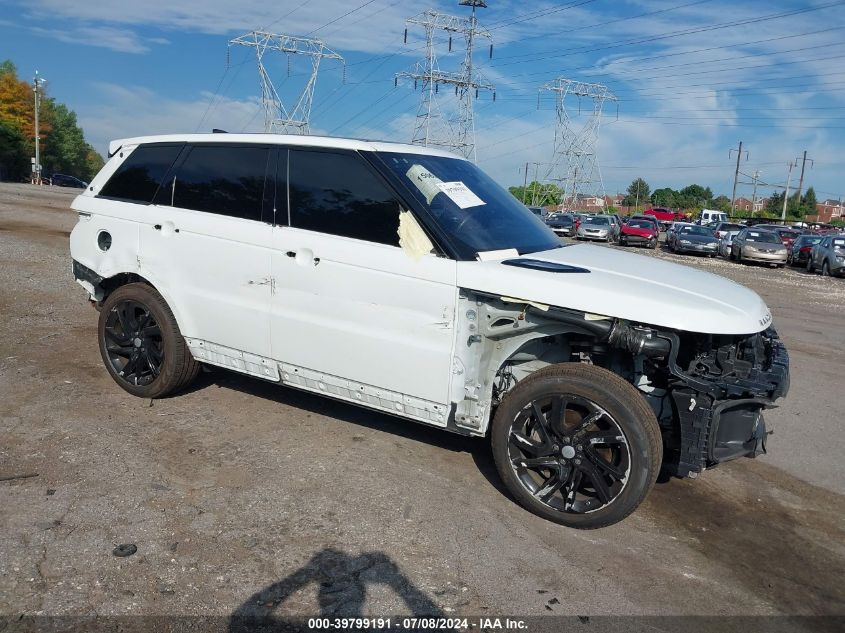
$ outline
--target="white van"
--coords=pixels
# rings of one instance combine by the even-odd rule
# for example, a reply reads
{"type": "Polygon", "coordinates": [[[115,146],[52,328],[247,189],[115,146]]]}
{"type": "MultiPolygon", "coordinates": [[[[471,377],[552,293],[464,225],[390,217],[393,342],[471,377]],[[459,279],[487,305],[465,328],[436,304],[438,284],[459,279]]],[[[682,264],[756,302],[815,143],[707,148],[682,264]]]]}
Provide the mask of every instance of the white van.
{"type": "Polygon", "coordinates": [[[726,213],[716,210],[702,209],[698,223],[704,225],[714,222],[728,222],[728,216],[726,213]]]}
{"type": "Polygon", "coordinates": [[[513,496],[531,512],[570,527],[595,528],[622,520],[642,502],[661,470],[690,477],[719,462],[762,453],[766,432],[761,411],[788,391],[788,358],[771,325],[772,315],[757,294],[726,279],[656,259],[587,244],[566,245],[533,213],[469,161],[443,151],[411,145],[303,136],[219,134],[145,137],[112,142],[108,163],[72,205],[80,217],[70,237],[74,275],[99,311],[98,342],[106,370],[120,387],[141,398],[159,398],[187,387],[203,363],[342,400],[449,431],[477,437],[490,436],[498,471],[513,496]]]}

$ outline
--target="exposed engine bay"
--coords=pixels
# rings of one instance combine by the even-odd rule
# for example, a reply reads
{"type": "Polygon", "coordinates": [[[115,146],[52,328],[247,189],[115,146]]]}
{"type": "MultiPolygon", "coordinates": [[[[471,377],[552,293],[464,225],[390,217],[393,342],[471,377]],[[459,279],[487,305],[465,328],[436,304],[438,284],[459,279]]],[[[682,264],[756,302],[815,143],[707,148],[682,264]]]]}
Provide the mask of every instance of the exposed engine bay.
{"type": "Polygon", "coordinates": [[[454,430],[482,435],[491,411],[519,381],[549,364],[574,362],[593,364],[613,371],[637,387],[654,412],[664,438],[664,473],[681,477],[694,477],[707,467],[743,456],[754,457],[765,451],[766,428],[762,412],[789,390],[789,358],[773,327],[751,335],[711,335],[664,329],[614,318],[512,299],[463,291],[459,308],[467,318],[460,320],[455,365],[453,369],[453,387],[462,386],[465,399],[456,405],[454,430]]]}

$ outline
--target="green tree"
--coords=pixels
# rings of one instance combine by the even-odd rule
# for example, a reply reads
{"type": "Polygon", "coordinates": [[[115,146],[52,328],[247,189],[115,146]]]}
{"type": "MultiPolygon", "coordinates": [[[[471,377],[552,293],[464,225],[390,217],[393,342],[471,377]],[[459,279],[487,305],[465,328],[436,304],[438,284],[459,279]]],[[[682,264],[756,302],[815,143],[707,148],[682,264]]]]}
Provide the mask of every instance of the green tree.
{"type": "Polygon", "coordinates": [[[712,207],[723,212],[728,213],[731,211],[731,201],[726,195],[720,195],[715,198],[710,203],[712,207]]]}
{"type": "Polygon", "coordinates": [[[817,198],[814,189],[811,185],[802,197],[801,201],[802,215],[812,215],[816,214],[817,198]]]}
{"type": "Polygon", "coordinates": [[[29,172],[30,166],[27,157],[28,153],[26,140],[20,131],[12,125],[0,120],[0,180],[18,181],[24,179],[29,172]]]}
{"type": "Polygon", "coordinates": [[[547,206],[559,204],[562,197],[560,188],[553,184],[545,184],[535,181],[533,181],[525,187],[521,186],[511,186],[508,190],[520,201],[527,205],[534,205],[534,201],[537,200],[537,206],[547,206]]]}
{"type": "Polygon", "coordinates": [[[649,202],[651,190],[647,182],[641,178],[636,178],[627,189],[627,194],[622,202],[623,206],[632,206],[644,204],[649,202]]]}
{"type": "Polygon", "coordinates": [[[672,188],[665,188],[655,189],[651,196],[651,200],[653,204],[664,207],[672,208],[676,207],[676,197],[677,193],[672,188]]]}
{"type": "Polygon", "coordinates": [[[769,198],[764,208],[765,212],[770,215],[780,215],[782,212],[785,194],[784,192],[774,192],[769,198]]]}

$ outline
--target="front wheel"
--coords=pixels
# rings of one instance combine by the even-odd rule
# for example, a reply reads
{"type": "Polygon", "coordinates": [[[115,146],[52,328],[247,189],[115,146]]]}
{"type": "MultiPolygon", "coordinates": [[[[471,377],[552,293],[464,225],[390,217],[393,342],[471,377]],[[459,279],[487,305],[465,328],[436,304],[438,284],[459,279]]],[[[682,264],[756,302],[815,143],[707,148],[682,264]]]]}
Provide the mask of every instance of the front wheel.
{"type": "Polygon", "coordinates": [[[814,273],[814,268],[812,256],[808,256],[806,267],[806,272],[810,273],[814,273]]]}
{"type": "Polygon", "coordinates": [[[197,376],[200,366],[192,357],[169,306],[156,290],[144,283],[132,283],[118,288],[106,299],[100,312],[98,327],[99,348],[106,368],[113,379],[125,390],[133,395],[144,398],[160,398],[185,387],[197,376]]]}
{"type": "Polygon", "coordinates": [[[821,271],[822,276],[826,277],[830,276],[830,270],[829,265],[827,260],[825,260],[822,265],[822,273],[821,271]]]}
{"type": "Polygon", "coordinates": [[[522,506],[541,517],[572,528],[593,529],[617,523],[633,512],[645,498],[657,478],[662,458],[661,436],[654,413],[637,390],[619,376],[603,368],[581,364],[559,364],[539,370],[517,385],[498,407],[492,424],[491,439],[493,455],[499,473],[509,491],[522,506]]]}

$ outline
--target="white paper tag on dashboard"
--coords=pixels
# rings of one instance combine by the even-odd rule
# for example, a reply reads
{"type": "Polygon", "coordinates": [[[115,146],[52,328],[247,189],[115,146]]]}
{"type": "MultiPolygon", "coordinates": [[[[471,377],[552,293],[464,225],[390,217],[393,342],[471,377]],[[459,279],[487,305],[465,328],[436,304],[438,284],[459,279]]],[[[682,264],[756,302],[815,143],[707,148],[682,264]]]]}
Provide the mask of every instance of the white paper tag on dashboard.
{"type": "Polygon", "coordinates": [[[441,192],[439,185],[443,184],[439,178],[425,169],[421,164],[415,164],[405,173],[409,179],[418,189],[426,199],[426,203],[430,204],[435,196],[441,192]]]}
{"type": "Polygon", "coordinates": [[[461,181],[455,181],[453,182],[437,183],[437,187],[451,199],[459,208],[464,209],[487,204],[475,194],[461,181]]]}

